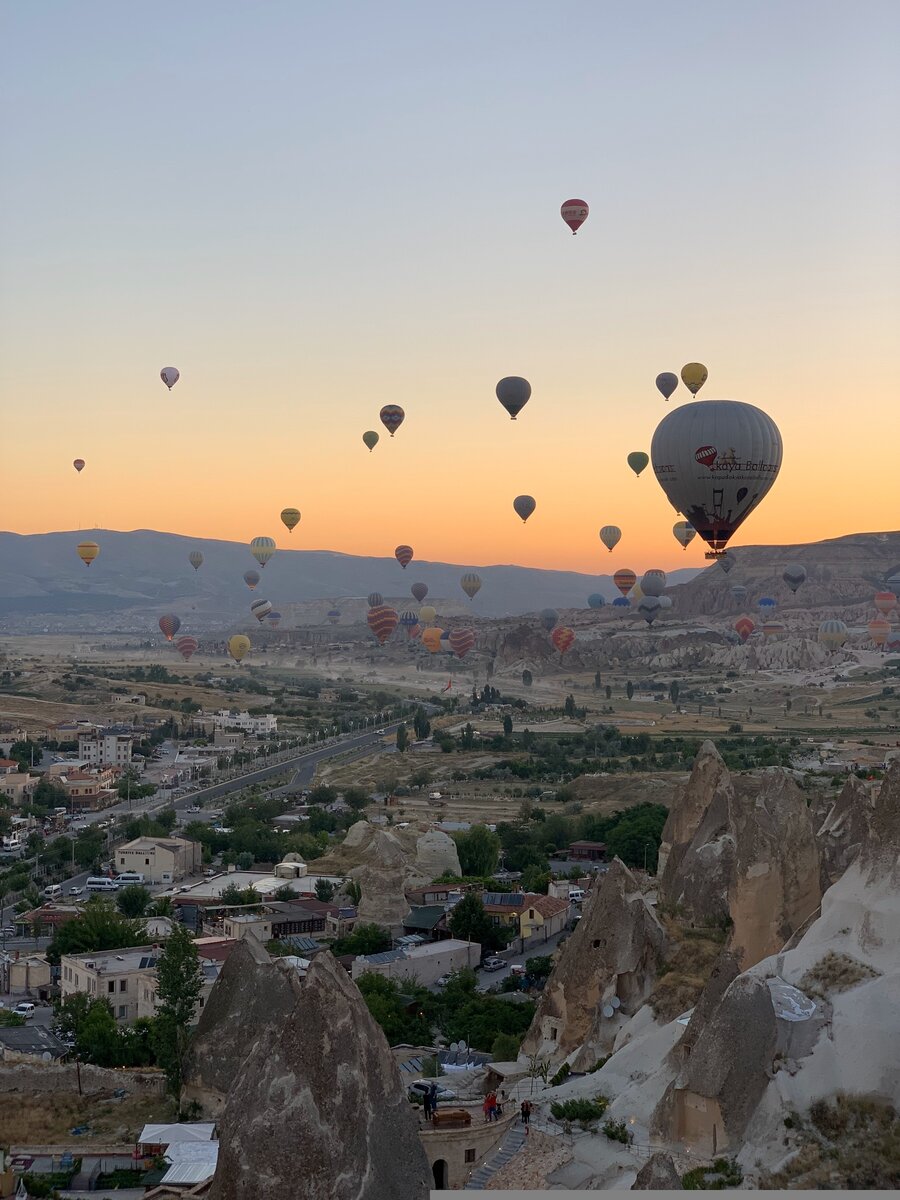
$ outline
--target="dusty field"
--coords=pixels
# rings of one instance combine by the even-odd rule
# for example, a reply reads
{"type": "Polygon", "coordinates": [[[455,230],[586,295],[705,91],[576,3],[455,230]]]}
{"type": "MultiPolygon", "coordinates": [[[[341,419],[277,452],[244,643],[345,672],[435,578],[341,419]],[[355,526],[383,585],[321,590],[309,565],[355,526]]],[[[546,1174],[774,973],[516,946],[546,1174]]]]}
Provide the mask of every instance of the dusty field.
{"type": "Polygon", "coordinates": [[[169,1100],[156,1097],[132,1096],[119,1101],[94,1097],[81,1097],[63,1092],[49,1093],[10,1093],[4,1097],[2,1117],[2,1142],[8,1145],[51,1145],[71,1142],[70,1129],[87,1124],[90,1132],[78,1137],[78,1144],[85,1147],[110,1143],[123,1144],[134,1142],[144,1124],[150,1122],[165,1122],[175,1120],[174,1107],[169,1100]]]}

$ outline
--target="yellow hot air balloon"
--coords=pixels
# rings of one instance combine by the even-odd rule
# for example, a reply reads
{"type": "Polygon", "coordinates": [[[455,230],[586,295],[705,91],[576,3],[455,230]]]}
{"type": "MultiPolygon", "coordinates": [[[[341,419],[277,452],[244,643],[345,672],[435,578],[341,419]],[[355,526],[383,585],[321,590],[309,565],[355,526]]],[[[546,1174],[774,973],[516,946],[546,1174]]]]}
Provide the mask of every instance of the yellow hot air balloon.
{"type": "Polygon", "coordinates": [[[441,647],[441,638],[444,631],[438,627],[431,627],[424,630],[421,640],[428,650],[433,654],[437,653],[441,647]]]}
{"type": "Polygon", "coordinates": [[[297,508],[289,507],[282,510],[280,516],[281,520],[288,530],[291,531],[297,526],[301,518],[301,513],[297,508]]]}
{"type": "Polygon", "coordinates": [[[640,583],[636,582],[628,593],[628,598],[636,605],[645,595],[640,583]]]}
{"type": "Polygon", "coordinates": [[[427,625],[431,625],[434,621],[436,617],[436,609],[430,605],[423,605],[419,611],[419,617],[420,623],[427,625]]]}
{"type": "Polygon", "coordinates": [[[239,663],[246,655],[251,648],[251,644],[250,640],[247,636],[238,634],[231,637],[227,643],[229,652],[234,660],[239,663]]]}
{"type": "Polygon", "coordinates": [[[100,552],[100,548],[97,543],[90,541],[86,541],[78,544],[77,549],[77,554],[87,567],[96,559],[100,552]]]}
{"type": "Polygon", "coordinates": [[[703,364],[695,362],[691,362],[682,367],[681,374],[682,381],[692,394],[696,395],[708,378],[708,370],[703,364]]]}
{"type": "Polygon", "coordinates": [[[276,552],[276,544],[273,538],[266,536],[260,536],[253,539],[250,544],[250,550],[260,567],[264,567],[276,552]]]}

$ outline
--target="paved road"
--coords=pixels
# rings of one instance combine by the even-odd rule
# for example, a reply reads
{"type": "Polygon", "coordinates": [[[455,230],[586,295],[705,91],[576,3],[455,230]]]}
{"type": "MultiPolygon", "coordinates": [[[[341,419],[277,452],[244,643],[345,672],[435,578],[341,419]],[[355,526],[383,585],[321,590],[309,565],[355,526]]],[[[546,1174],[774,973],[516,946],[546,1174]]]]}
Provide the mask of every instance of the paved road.
{"type": "Polygon", "coordinates": [[[552,954],[558,944],[561,937],[565,936],[565,931],[551,937],[546,941],[528,947],[523,951],[516,949],[512,951],[506,950],[498,957],[503,957],[507,964],[503,969],[491,972],[480,970],[476,971],[477,982],[476,986],[479,991],[484,991],[497,986],[510,975],[510,965],[515,964],[524,964],[528,958],[548,956],[552,954]]]}

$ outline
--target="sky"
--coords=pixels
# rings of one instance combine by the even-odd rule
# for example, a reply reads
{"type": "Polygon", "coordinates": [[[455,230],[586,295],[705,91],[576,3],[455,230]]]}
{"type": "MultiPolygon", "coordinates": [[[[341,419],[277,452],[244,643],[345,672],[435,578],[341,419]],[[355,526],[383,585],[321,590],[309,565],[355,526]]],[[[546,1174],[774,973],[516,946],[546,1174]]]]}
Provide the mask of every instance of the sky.
{"type": "Polygon", "coordinates": [[[670,533],[675,514],[649,470],[637,480],[624,459],[648,444],[667,408],[690,399],[681,387],[667,407],[653,385],[656,374],[699,359],[710,371],[700,399],[742,399],[767,410],[785,442],[782,475],[732,545],[806,541],[898,526],[894,447],[898,428],[900,281],[900,6],[893,0],[757,0],[750,6],[711,0],[570,0],[563,7],[522,0],[320,5],[297,0],[54,3],[3,5],[0,15],[4,62],[0,84],[0,410],[6,450],[0,475],[0,527],[23,534],[98,525],[244,540],[267,533],[282,546],[381,555],[409,542],[421,559],[595,570],[703,565],[702,546],[681,550],[670,533]],[[512,424],[493,394],[504,375],[527,376],[534,395],[512,424]],[[574,239],[558,214],[565,198],[587,199],[591,216],[574,239]],[[402,404],[407,419],[393,440],[377,421],[382,404],[402,404]],[[519,492],[536,497],[536,514],[523,526],[511,508],[519,492]],[[622,527],[623,543],[608,556],[597,536],[605,523],[622,527]],[[290,504],[304,515],[291,536],[277,517],[290,504]],[[170,364],[182,373],[170,394],[158,376],[170,364]],[[371,455],[360,438],[370,428],[383,436],[371,455]]]}

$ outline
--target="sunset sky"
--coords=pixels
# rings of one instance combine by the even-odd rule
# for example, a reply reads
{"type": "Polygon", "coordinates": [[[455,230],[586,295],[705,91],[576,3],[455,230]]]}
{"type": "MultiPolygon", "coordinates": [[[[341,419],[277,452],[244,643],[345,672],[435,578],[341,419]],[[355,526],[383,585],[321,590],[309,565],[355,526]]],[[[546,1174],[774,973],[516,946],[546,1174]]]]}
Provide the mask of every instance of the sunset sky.
{"type": "Polygon", "coordinates": [[[594,570],[701,565],[702,547],[681,551],[670,532],[676,516],[648,469],[638,481],[624,463],[628,451],[645,448],[668,407],[653,387],[656,374],[700,359],[711,372],[700,397],[744,399],[768,411],[781,427],[786,451],[781,479],[732,544],[795,542],[896,527],[900,321],[900,5],[894,0],[619,1],[306,4],[303,0],[161,0],[145,5],[84,1],[2,6],[0,97],[0,390],[5,453],[0,481],[0,528],[25,533],[101,525],[245,540],[269,533],[283,546],[384,555],[408,541],[420,558],[594,570]],[[526,375],[534,396],[513,425],[493,395],[498,378],[526,375]],[[586,198],[592,215],[574,239],[558,215],[565,198],[586,198]],[[403,405],[408,418],[392,441],[377,420],[387,402],[403,405]],[[625,531],[617,554],[607,556],[596,533],[609,522],[625,531]],[[537,497],[536,513],[524,527],[511,508],[520,491],[537,497]],[[292,536],[277,519],[286,504],[304,514],[292,536]],[[172,364],[183,377],[168,394],[158,372],[172,364]],[[367,428],[383,435],[371,456],[360,441],[367,428]]]}

